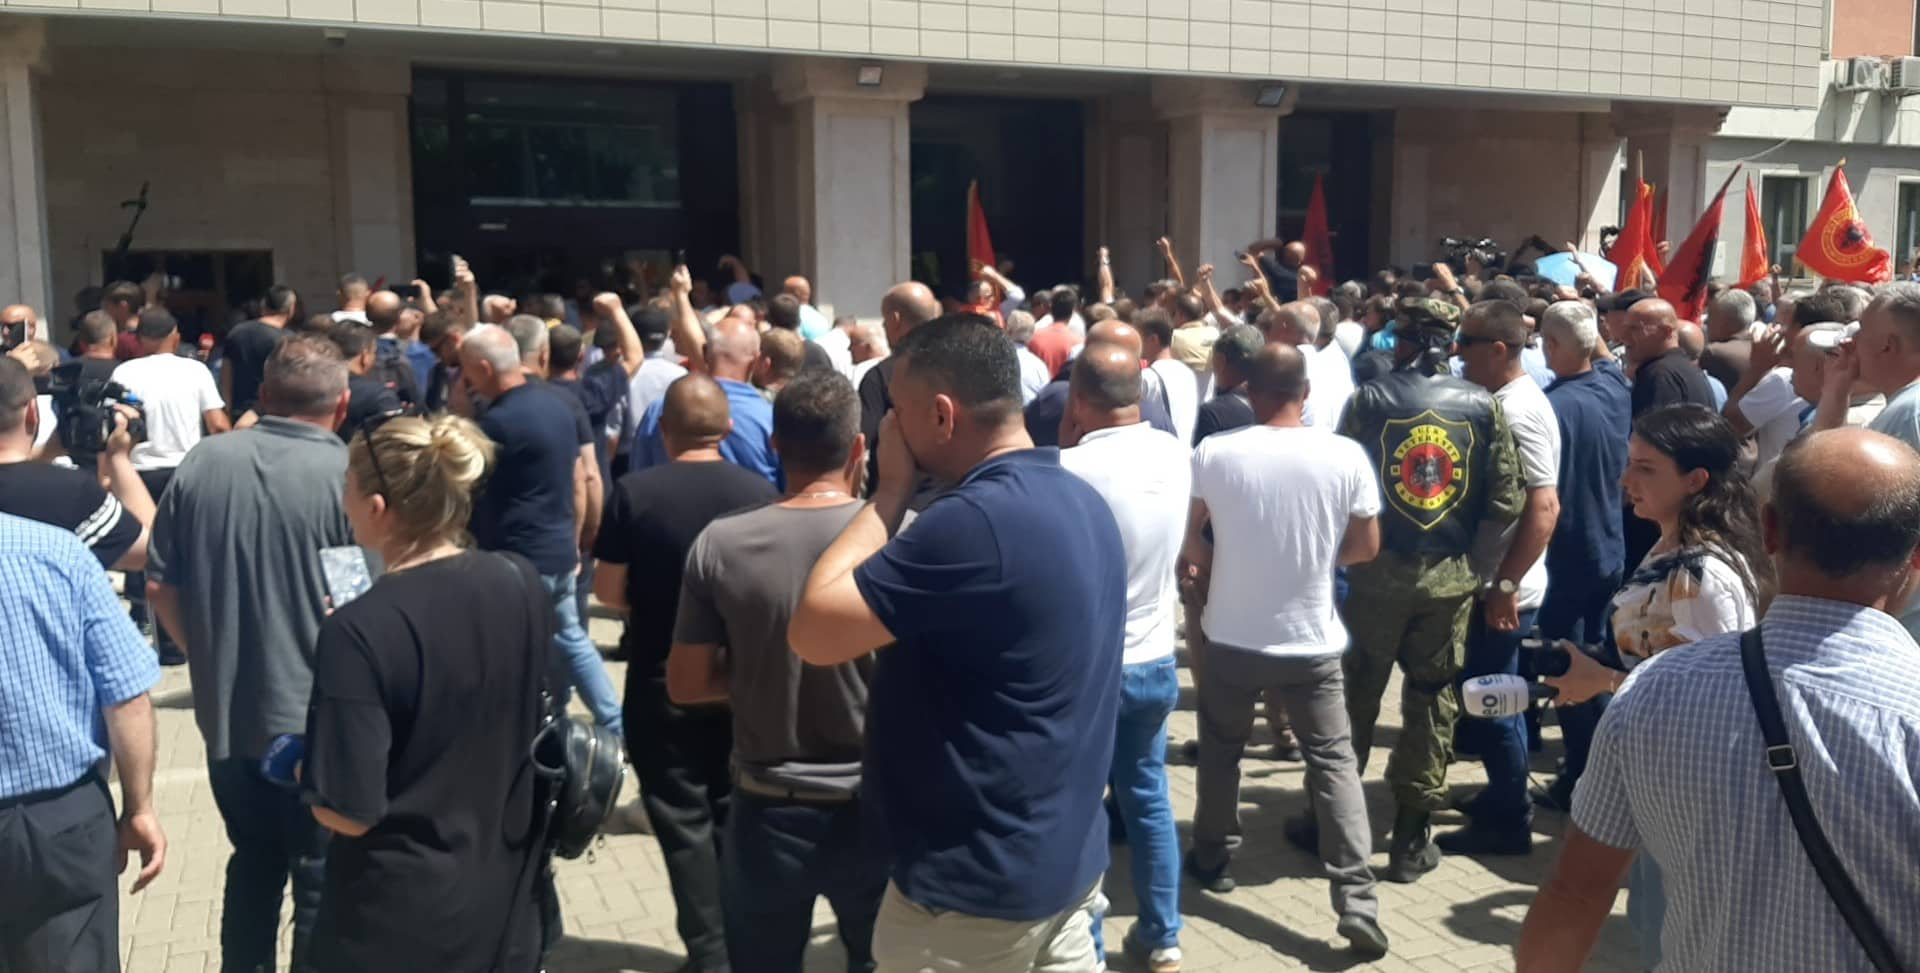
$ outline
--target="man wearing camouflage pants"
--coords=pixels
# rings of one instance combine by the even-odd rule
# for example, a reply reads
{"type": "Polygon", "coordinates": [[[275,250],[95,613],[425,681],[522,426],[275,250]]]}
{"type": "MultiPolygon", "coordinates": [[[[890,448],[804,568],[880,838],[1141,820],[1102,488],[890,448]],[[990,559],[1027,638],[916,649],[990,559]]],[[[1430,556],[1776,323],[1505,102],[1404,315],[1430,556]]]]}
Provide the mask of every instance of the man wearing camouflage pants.
{"type": "Polygon", "coordinates": [[[1376,560],[1349,568],[1350,594],[1342,612],[1352,643],[1344,658],[1348,706],[1356,755],[1364,771],[1382,697],[1395,663],[1401,667],[1403,725],[1385,772],[1398,806],[1386,879],[1409,883],[1437,866],[1442,853],[1430,840],[1430,813],[1446,807],[1446,775],[1458,706],[1454,685],[1463,664],[1470,610],[1481,585],[1468,560],[1481,523],[1515,521],[1524,506],[1524,482],[1515,447],[1498,403],[1485,389],[1449,374],[1447,356],[1461,312],[1459,305],[1432,298],[1403,298],[1394,371],[1356,390],[1340,429],[1362,445],[1380,482],[1382,551],[1376,560]]]}

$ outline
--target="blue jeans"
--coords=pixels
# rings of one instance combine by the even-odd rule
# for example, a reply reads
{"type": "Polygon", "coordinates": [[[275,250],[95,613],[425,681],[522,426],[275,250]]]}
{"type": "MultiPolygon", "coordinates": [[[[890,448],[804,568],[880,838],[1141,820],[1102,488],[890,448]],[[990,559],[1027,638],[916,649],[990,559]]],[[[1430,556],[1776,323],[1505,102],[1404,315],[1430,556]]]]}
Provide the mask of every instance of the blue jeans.
{"type": "MultiPolygon", "coordinates": [[[[1180,867],[1179,841],[1169,796],[1165,760],[1167,719],[1178,702],[1179,691],[1176,661],[1170,657],[1126,666],[1123,671],[1118,723],[1110,780],[1130,848],[1133,886],[1138,900],[1138,921],[1131,935],[1142,948],[1154,949],[1177,946],[1182,923],[1179,911],[1180,867]]],[[[1094,925],[1095,950],[1104,952],[1098,923],[1094,925]]]]}
{"type": "MultiPolygon", "coordinates": [[[[1476,825],[1493,828],[1525,828],[1531,817],[1531,803],[1527,792],[1528,768],[1527,732],[1524,717],[1519,715],[1493,720],[1463,718],[1457,730],[1480,756],[1489,782],[1475,803],[1474,817],[1476,825]]],[[[1463,679],[1486,675],[1519,673],[1520,642],[1530,634],[1536,614],[1535,610],[1518,611],[1518,625],[1512,632],[1499,632],[1486,625],[1480,605],[1475,606],[1462,675],[1463,679]]]]}
{"type": "Polygon", "coordinates": [[[754,973],[800,973],[810,934],[815,898],[824,895],[833,907],[851,973],[865,973],[874,969],[871,944],[874,925],[888,881],[889,859],[861,826],[861,809],[857,800],[838,804],[782,802],[735,789],[725,827],[724,854],[721,858],[721,887],[728,957],[733,968],[754,973]]]}
{"type": "Polygon", "coordinates": [[[546,576],[541,577],[552,599],[556,620],[554,646],[558,650],[549,660],[549,675],[554,692],[563,704],[572,689],[577,687],[596,722],[617,734],[624,733],[620,702],[597,648],[586,635],[576,602],[577,578],[573,572],[546,576]]]}
{"type": "MultiPolygon", "coordinates": [[[[1583,645],[1600,645],[1607,640],[1612,596],[1620,589],[1621,572],[1602,575],[1571,569],[1555,568],[1550,562],[1549,571],[1552,579],[1537,618],[1543,636],[1550,639],[1567,639],[1583,645]]],[[[1572,786],[1584,771],[1594,733],[1611,697],[1610,692],[1575,706],[1558,708],[1556,716],[1561,727],[1564,746],[1564,761],[1560,776],[1565,786],[1572,786]]]]}

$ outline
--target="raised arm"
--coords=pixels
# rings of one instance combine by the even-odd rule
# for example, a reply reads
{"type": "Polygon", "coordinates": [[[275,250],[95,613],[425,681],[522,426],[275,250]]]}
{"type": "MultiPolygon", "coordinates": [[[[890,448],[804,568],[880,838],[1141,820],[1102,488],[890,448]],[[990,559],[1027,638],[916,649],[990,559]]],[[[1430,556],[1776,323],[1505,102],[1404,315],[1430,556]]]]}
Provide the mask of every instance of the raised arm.
{"type": "Polygon", "coordinates": [[[674,268],[670,283],[673,305],[670,335],[676,349],[686,358],[685,367],[690,371],[704,373],[709,372],[705,353],[706,337],[699,316],[690,299],[692,280],[689,270],[684,264],[674,268]]]}
{"type": "Polygon", "coordinates": [[[622,365],[630,378],[638,372],[644,363],[645,353],[643,345],[619,295],[609,292],[597,294],[593,301],[593,309],[602,322],[609,323],[619,331],[622,365]]]}
{"type": "Polygon", "coordinates": [[[1115,298],[1116,288],[1110,264],[1110,252],[1106,246],[1100,246],[1098,250],[1098,258],[1097,281],[1099,301],[1106,304],[1111,304],[1115,298]]]}
{"type": "Polygon", "coordinates": [[[1182,290],[1186,289],[1188,283],[1180,266],[1171,241],[1168,237],[1162,236],[1155,242],[1166,265],[1169,276],[1173,279],[1182,290]]]}

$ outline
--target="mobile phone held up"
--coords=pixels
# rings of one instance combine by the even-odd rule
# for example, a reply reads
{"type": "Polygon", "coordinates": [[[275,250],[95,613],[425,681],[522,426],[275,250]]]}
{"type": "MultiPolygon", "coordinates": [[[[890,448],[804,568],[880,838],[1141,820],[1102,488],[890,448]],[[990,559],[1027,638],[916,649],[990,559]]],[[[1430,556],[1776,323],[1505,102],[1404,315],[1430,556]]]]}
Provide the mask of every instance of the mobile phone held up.
{"type": "Polygon", "coordinates": [[[331,610],[338,610],[365,593],[372,585],[371,573],[363,548],[349,545],[320,549],[319,554],[331,610]]]}

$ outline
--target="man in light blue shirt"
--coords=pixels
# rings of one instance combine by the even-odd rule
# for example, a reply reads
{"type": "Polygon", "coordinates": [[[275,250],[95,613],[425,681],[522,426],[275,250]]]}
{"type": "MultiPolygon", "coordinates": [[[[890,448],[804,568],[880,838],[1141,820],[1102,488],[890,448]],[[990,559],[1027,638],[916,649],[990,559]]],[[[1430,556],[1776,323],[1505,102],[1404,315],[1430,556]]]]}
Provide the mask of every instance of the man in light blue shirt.
{"type": "MultiPolygon", "coordinates": [[[[1864,970],[1871,968],[1802,846],[1777,782],[1744,675],[1740,634],[1729,634],[1664,651],[1630,673],[1599,724],[1587,770],[1576,787],[1571,829],[1555,873],[1536,898],[1521,935],[1517,968],[1524,973],[1580,969],[1636,852],[1650,855],[1661,867],[1667,896],[1658,969],[1706,973],[1783,969],[1864,970]]],[[[1920,877],[1908,853],[1920,837],[1920,648],[1892,617],[1920,575],[1920,453],[1887,436],[1858,428],[1812,433],[1787,448],[1776,468],[1774,496],[1763,517],[1780,589],[1760,625],[1765,660],[1813,811],[1837,858],[1898,956],[1920,957],[1920,877]]]]}
{"type": "MultiPolygon", "coordinates": [[[[689,354],[689,368],[709,373],[726,393],[732,416],[732,428],[719,450],[728,461],[758,473],[777,487],[783,487],[783,475],[771,443],[772,406],[748,380],[759,353],[759,333],[754,322],[738,317],[726,317],[716,324],[701,354],[689,354]]],[[[664,398],[653,403],[640,418],[630,450],[629,473],[670,462],[660,427],[664,398]]]]}
{"type": "Polygon", "coordinates": [[[97,560],[70,531],[0,513],[0,670],[0,895],[0,959],[20,970],[119,971],[117,852],[137,851],[142,862],[135,893],[155,879],[164,866],[166,842],[151,799],[156,748],[154,718],[148,693],[160,678],[157,658],[122,609],[97,560]],[[122,804],[118,825],[102,762],[111,752],[121,784],[122,804]]]}

